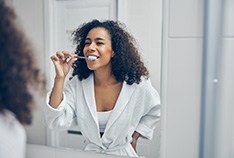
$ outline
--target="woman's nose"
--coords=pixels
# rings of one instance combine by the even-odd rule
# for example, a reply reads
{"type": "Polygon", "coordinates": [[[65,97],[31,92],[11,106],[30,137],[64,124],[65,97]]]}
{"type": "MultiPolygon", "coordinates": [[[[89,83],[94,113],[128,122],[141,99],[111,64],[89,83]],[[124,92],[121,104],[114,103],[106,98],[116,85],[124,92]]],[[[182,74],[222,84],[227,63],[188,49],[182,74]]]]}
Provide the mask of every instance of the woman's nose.
{"type": "Polygon", "coordinates": [[[91,43],[88,48],[89,51],[91,52],[95,51],[95,44],[93,43],[91,43]]]}

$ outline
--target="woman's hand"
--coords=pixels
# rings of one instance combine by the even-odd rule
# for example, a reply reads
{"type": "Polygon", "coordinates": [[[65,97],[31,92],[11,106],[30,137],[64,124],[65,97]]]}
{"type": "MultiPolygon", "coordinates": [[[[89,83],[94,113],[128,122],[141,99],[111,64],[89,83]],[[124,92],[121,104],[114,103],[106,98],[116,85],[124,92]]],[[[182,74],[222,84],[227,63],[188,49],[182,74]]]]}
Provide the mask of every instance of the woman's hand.
{"type": "Polygon", "coordinates": [[[73,58],[77,56],[75,53],[73,53],[66,51],[57,51],[55,55],[51,56],[51,59],[54,64],[56,74],[56,78],[60,78],[64,79],[68,73],[72,65],[77,59],[78,58],[73,58]],[[71,57],[71,59],[67,61],[68,57],[71,57]]]}
{"type": "Polygon", "coordinates": [[[133,139],[131,144],[134,150],[136,151],[137,141],[140,135],[139,133],[135,131],[132,136],[133,139]]]}

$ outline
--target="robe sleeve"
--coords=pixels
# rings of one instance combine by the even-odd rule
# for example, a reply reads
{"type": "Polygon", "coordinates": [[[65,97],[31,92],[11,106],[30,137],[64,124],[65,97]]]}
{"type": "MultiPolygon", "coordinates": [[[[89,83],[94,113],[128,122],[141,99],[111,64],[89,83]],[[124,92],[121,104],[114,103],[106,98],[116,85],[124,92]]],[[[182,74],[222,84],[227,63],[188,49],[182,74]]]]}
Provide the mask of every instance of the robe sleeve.
{"type": "Polygon", "coordinates": [[[144,114],[141,118],[139,123],[135,130],[139,133],[140,133],[141,137],[152,140],[153,136],[154,130],[159,123],[160,119],[160,97],[158,93],[151,85],[145,87],[145,91],[143,99],[142,104],[144,104],[145,110],[144,114]]]}
{"type": "Polygon", "coordinates": [[[45,120],[47,124],[50,129],[66,129],[72,126],[72,124],[77,123],[75,117],[76,119],[75,107],[74,94],[72,85],[71,85],[72,83],[68,82],[70,83],[67,83],[64,89],[63,95],[63,99],[62,101],[56,109],[52,107],[49,105],[49,101],[51,93],[51,91],[47,93],[45,111],[45,120]]]}

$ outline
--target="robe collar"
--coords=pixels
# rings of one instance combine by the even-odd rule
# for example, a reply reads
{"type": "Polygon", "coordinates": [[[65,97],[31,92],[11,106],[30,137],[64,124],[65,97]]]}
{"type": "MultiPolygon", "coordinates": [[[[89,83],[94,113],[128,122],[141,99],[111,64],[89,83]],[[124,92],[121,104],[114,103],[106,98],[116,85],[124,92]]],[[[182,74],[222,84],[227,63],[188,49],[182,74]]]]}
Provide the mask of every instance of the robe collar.
{"type": "MultiPolygon", "coordinates": [[[[129,85],[124,81],[119,95],[113,110],[107,123],[105,131],[103,137],[105,134],[110,128],[121,114],[125,108],[131,97],[131,96],[136,88],[136,84],[130,85],[129,85]]],[[[96,105],[94,89],[94,76],[92,73],[87,79],[83,80],[82,81],[82,87],[84,94],[85,99],[88,106],[88,108],[92,116],[94,122],[95,122],[98,133],[99,135],[99,127],[98,122],[96,105]]],[[[104,93],[103,95],[105,95],[104,93]]]]}

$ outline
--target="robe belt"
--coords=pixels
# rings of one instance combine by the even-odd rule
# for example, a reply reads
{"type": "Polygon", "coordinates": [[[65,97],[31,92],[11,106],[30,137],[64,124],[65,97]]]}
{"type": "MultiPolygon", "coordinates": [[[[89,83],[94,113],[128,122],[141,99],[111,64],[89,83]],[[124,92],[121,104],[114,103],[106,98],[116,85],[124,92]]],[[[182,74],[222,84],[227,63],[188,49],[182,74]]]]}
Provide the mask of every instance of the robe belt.
{"type": "Polygon", "coordinates": [[[90,143],[88,144],[87,144],[84,150],[91,150],[96,151],[101,153],[110,152],[123,149],[127,147],[129,145],[131,144],[129,143],[128,143],[114,147],[110,148],[106,147],[102,145],[103,146],[99,146],[95,144],[91,143],[90,143]]]}

